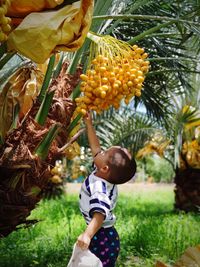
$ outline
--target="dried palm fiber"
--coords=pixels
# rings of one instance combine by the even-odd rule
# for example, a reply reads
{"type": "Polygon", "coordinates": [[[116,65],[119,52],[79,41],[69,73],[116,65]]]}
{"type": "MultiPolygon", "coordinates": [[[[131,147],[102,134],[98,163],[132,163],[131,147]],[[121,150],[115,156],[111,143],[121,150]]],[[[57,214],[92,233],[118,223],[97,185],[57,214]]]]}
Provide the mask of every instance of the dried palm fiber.
{"type": "Polygon", "coordinates": [[[49,90],[56,90],[55,93],[52,106],[49,112],[49,115],[44,126],[39,125],[33,120],[38,109],[38,105],[37,101],[34,101],[33,105],[18,128],[8,133],[3,144],[0,148],[0,200],[1,204],[0,213],[0,236],[6,236],[18,227],[17,226],[23,223],[28,224],[29,222],[26,218],[28,217],[31,211],[42,197],[42,194],[46,187],[51,176],[50,171],[50,166],[55,166],[55,160],[62,156],[62,152],[60,152],[60,147],[64,146],[67,139],[67,128],[74,110],[74,103],[68,98],[72,91],[76,86],[79,80],[81,69],[78,69],[76,73],[72,76],[64,73],[67,67],[67,63],[65,63],[59,76],[55,79],[52,82],[49,90]],[[60,130],[56,138],[51,145],[47,158],[43,161],[33,153],[36,148],[50,128],[54,124],[60,124],[60,130]]]}
{"type": "Polygon", "coordinates": [[[26,16],[17,28],[16,28],[9,34],[7,44],[9,51],[16,51],[37,63],[44,63],[51,55],[57,51],[77,51],[82,45],[89,30],[91,23],[93,11],[93,0],[82,0],[69,5],[67,5],[57,10],[50,10],[43,12],[33,12],[26,16]]]}

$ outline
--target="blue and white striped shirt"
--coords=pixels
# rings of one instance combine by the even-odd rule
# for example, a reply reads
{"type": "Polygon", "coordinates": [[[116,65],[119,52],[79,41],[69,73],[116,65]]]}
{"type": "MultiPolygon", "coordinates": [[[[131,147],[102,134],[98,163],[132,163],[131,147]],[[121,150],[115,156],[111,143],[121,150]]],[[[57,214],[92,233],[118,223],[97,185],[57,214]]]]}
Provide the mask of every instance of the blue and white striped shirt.
{"type": "Polygon", "coordinates": [[[99,212],[105,215],[105,218],[102,227],[109,227],[113,226],[116,220],[115,216],[112,212],[115,207],[117,199],[118,194],[117,185],[112,184],[105,180],[95,175],[95,171],[94,171],[85,179],[82,185],[79,197],[80,197],[79,205],[81,212],[83,215],[87,224],[91,221],[93,212],[99,212]]]}

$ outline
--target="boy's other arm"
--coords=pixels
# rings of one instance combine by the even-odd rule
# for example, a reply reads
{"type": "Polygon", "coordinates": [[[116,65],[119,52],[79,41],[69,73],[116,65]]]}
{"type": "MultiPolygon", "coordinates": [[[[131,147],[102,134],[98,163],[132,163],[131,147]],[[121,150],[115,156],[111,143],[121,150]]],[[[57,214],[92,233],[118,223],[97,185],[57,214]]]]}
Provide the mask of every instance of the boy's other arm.
{"type": "Polygon", "coordinates": [[[96,132],[92,124],[92,119],[90,113],[86,113],[88,114],[84,117],[84,121],[86,126],[88,139],[92,154],[93,157],[99,152],[101,151],[100,143],[98,138],[96,134],[96,132]]]}
{"type": "Polygon", "coordinates": [[[91,221],[84,232],[79,236],[77,240],[77,244],[80,248],[85,249],[87,249],[89,247],[91,240],[95,234],[101,227],[103,223],[105,216],[102,214],[98,212],[94,212],[93,215],[93,217],[91,221]]]}

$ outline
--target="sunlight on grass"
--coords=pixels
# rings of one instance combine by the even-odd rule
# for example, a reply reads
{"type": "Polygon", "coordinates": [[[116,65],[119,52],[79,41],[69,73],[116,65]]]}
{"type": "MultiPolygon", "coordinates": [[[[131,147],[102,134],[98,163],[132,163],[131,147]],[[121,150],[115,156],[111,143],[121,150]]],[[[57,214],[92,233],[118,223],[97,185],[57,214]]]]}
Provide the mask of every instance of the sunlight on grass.
{"type": "MultiPolygon", "coordinates": [[[[187,214],[181,212],[179,213],[173,211],[174,194],[172,190],[168,188],[159,188],[154,191],[137,192],[127,195],[120,194],[118,204],[116,210],[117,219],[116,226],[121,238],[121,250],[117,267],[127,267],[131,266],[142,267],[153,267],[157,259],[167,263],[171,263],[177,259],[188,246],[196,245],[200,243],[199,225],[200,221],[200,215],[191,213],[187,214]]],[[[80,214],[78,206],[78,195],[65,195],[58,199],[42,201],[32,213],[30,217],[39,219],[38,223],[26,229],[21,229],[0,240],[0,267],[36,266],[59,267],[66,266],[71,254],[73,244],[78,236],[85,227],[84,221],[80,214]]]]}

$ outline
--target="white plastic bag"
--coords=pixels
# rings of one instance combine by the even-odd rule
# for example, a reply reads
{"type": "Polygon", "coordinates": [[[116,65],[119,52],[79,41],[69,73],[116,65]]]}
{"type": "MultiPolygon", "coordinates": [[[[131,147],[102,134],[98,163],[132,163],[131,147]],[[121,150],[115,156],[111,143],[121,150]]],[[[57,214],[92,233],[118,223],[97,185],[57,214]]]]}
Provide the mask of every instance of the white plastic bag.
{"type": "Polygon", "coordinates": [[[67,266],[68,267],[103,267],[103,266],[100,260],[91,252],[87,249],[88,250],[83,250],[75,244],[74,245],[72,255],[70,260],[67,266]]]}

